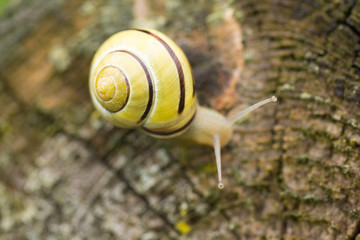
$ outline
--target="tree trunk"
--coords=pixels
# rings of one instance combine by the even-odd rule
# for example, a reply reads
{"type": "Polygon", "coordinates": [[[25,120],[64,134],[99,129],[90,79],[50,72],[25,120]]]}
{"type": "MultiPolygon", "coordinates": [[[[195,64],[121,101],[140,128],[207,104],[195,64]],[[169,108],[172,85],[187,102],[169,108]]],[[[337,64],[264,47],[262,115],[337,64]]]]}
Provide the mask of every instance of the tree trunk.
{"type": "Polygon", "coordinates": [[[24,0],[8,3],[6,11],[1,11],[0,34],[0,239],[9,239],[350,239],[360,239],[360,162],[360,125],[359,121],[360,83],[360,2],[355,0],[341,1],[262,0],[214,1],[144,0],[104,1],[24,0]],[[235,128],[231,143],[222,150],[225,189],[217,190],[214,154],[211,148],[198,146],[181,146],[174,141],[156,140],[137,131],[115,128],[104,120],[94,110],[88,92],[88,74],[92,56],[103,41],[113,33],[132,27],[150,27],[158,29],[169,35],[183,48],[193,67],[200,105],[209,106],[229,115],[258,101],[276,94],[280,100],[254,112],[235,128]]]}

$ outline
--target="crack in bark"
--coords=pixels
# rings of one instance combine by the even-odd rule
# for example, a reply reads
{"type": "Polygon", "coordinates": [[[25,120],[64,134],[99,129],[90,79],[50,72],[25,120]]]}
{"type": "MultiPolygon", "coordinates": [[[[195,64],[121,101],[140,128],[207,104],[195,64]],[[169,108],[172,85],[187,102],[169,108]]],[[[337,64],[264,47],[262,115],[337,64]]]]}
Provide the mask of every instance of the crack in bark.
{"type": "MultiPolygon", "coordinates": [[[[109,159],[118,147],[118,144],[114,144],[114,146],[104,154],[100,155],[92,145],[91,142],[82,138],[67,132],[63,129],[63,133],[70,138],[80,142],[85,145],[88,150],[92,152],[93,159],[101,159],[99,162],[103,165],[117,177],[121,182],[125,184],[126,188],[135,196],[144,203],[148,210],[152,212],[164,222],[168,226],[178,234],[180,235],[180,233],[170,219],[167,218],[166,214],[160,211],[153,207],[147,197],[136,190],[131,183],[131,180],[127,179],[124,174],[122,170],[118,169],[114,169],[113,165],[110,163],[109,159]]],[[[131,129],[118,141],[122,143],[131,132],[131,129]]]]}
{"type": "Polygon", "coordinates": [[[349,240],[355,240],[358,238],[356,237],[360,235],[360,219],[359,219],[356,224],[355,228],[353,232],[348,239],[349,240]]]}
{"type": "MultiPolygon", "coordinates": [[[[277,185],[280,191],[284,191],[285,190],[283,184],[284,184],[283,173],[283,155],[285,151],[283,147],[283,132],[275,131],[275,126],[279,123],[279,119],[276,117],[278,112],[279,106],[281,103],[281,98],[278,97],[278,102],[275,107],[274,114],[274,118],[275,120],[273,125],[271,129],[272,137],[272,143],[275,144],[276,142],[275,137],[276,135],[280,135],[278,143],[279,143],[279,150],[280,154],[279,158],[277,162],[278,165],[275,173],[277,185]]],[[[286,218],[282,218],[281,220],[280,239],[283,240],[285,239],[285,235],[287,227],[287,222],[286,218]]],[[[284,203],[281,212],[283,215],[287,210],[286,206],[284,203]]],[[[280,74],[281,70],[279,68],[278,73],[278,78],[277,82],[279,82],[280,74]]],[[[280,196],[281,203],[282,202],[284,202],[284,198],[280,196]]],[[[277,87],[280,84],[276,84],[277,87]]]]}
{"type": "MultiPolygon", "coordinates": [[[[357,2],[357,0],[354,0],[350,3],[349,8],[344,14],[344,19],[340,20],[335,22],[335,24],[334,28],[330,29],[326,34],[328,36],[334,31],[342,24],[343,24],[351,28],[353,31],[352,27],[353,28],[355,27],[351,26],[350,25],[348,22],[348,18],[351,16],[353,8],[354,8],[357,2]]],[[[360,35],[358,30],[356,28],[354,32],[358,35],[360,35]]]]}
{"type": "Polygon", "coordinates": [[[114,170],[113,166],[109,163],[107,159],[104,160],[100,162],[114,173],[117,178],[122,181],[131,192],[139,199],[145,204],[148,209],[161,219],[162,219],[165,224],[167,225],[178,234],[180,234],[180,233],[176,228],[175,226],[167,216],[165,213],[159,211],[151,205],[150,201],[148,200],[146,196],[142,194],[137,191],[136,190],[131,183],[131,181],[125,177],[125,174],[120,170],[114,170]]]}
{"type": "MultiPolygon", "coordinates": [[[[205,196],[200,190],[196,188],[196,186],[188,175],[186,170],[187,166],[185,165],[180,161],[170,152],[169,153],[170,157],[176,161],[180,166],[181,172],[182,170],[183,177],[188,183],[192,189],[192,190],[200,199],[204,199],[202,202],[206,204],[207,208],[207,211],[203,214],[196,214],[191,221],[192,224],[196,224],[199,220],[204,218],[204,216],[207,217],[211,212],[219,210],[216,206],[220,203],[221,196],[220,198],[212,198],[213,195],[205,196]]],[[[241,238],[239,234],[233,229],[228,231],[237,239],[240,240],[241,238]]],[[[230,219],[226,213],[225,209],[220,209],[220,212],[223,217],[229,221],[230,219]]],[[[215,191],[219,191],[221,190],[217,190],[215,191]]],[[[191,208],[190,211],[192,210],[191,208]]]]}
{"type": "Polygon", "coordinates": [[[339,26],[344,25],[350,28],[353,32],[359,36],[360,36],[360,32],[353,26],[348,22],[348,19],[351,15],[352,11],[355,6],[357,2],[357,0],[353,0],[352,3],[350,3],[349,9],[345,12],[345,16],[343,20],[337,21],[334,25],[334,27],[329,29],[325,34],[326,35],[324,43],[324,50],[325,48],[324,54],[318,54],[318,56],[323,57],[326,55],[327,55],[328,49],[327,51],[326,47],[328,44],[329,40],[329,36],[338,29],[339,26]]]}
{"type": "Polygon", "coordinates": [[[360,36],[360,31],[353,26],[349,21],[349,17],[350,17],[354,8],[357,3],[357,0],[353,0],[353,2],[351,3],[349,8],[347,12],[345,12],[345,18],[343,22],[343,24],[344,24],[350,28],[356,35],[360,36]]]}
{"type": "Polygon", "coordinates": [[[360,31],[353,26],[348,20],[344,21],[343,24],[349,28],[350,28],[350,30],[354,32],[357,36],[360,36],[360,31]]]}

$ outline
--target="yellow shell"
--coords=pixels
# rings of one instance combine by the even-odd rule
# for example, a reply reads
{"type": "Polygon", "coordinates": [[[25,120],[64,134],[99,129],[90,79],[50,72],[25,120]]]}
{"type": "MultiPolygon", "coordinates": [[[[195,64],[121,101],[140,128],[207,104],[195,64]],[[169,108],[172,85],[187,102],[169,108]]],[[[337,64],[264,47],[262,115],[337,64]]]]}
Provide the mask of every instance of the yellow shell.
{"type": "Polygon", "coordinates": [[[195,116],[197,105],[193,75],[188,61],[182,50],[167,36],[157,31],[148,29],[133,29],[117,33],[106,40],[96,53],[92,62],[89,85],[91,97],[95,106],[105,118],[117,126],[127,128],[139,128],[151,135],[159,137],[171,137],[181,134],[189,127],[195,116]]]}

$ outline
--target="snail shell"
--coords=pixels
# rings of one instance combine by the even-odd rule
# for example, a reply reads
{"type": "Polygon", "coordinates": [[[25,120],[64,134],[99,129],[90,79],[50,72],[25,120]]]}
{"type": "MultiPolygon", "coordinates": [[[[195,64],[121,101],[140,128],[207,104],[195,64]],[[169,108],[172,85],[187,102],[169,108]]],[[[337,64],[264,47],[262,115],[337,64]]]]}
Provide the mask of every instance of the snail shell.
{"type": "Polygon", "coordinates": [[[96,53],[91,65],[89,86],[92,100],[95,106],[107,120],[117,126],[127,128],[139,128],[149,134],[159,137],[171,137],[181,134],[188,128],[195,117],[197,103],[193,76],[190,65],[183,51],[167,36],[155,30],[143,29],[133,29],[120,32],[106,40],[96,53]]]}

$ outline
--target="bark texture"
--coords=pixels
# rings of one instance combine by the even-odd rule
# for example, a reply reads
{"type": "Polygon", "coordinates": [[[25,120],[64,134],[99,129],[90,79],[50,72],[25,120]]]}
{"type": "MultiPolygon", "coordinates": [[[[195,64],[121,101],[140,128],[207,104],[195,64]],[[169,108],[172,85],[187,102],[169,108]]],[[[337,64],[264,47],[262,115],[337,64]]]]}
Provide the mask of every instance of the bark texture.
{"type": "Polygon", "coordinates": [[[294,239],[360,239],[360,105],[360,2],[356,0],[257,0],[210,1],[150,0],[74,0],[70,1],[24,0],[10,3],[6,11],[1,11],[0,36],[0,238],[5,240],[16,239],[294,239]],[[214,156],[211,148],[195,146],[180,147],[172,141],[155,140],[136,131],[115,128],[106,122],[94,111],[88,92],[88,75],[91,58],[99,45],[111,34],[132,27],[153,27],[167,33],[184,49],[193,67],[200,103],[217,109],[225,114],[230,114],[276,93],[280,102],[265,107],[251,115],[235,128],[231,143],[222,152],[225,189],[217,190],[214,156]]]}

